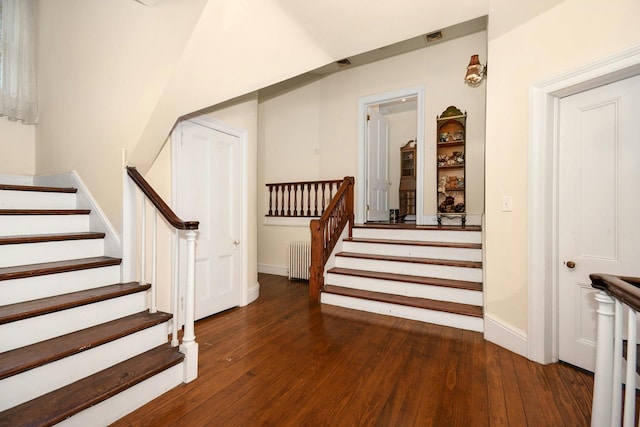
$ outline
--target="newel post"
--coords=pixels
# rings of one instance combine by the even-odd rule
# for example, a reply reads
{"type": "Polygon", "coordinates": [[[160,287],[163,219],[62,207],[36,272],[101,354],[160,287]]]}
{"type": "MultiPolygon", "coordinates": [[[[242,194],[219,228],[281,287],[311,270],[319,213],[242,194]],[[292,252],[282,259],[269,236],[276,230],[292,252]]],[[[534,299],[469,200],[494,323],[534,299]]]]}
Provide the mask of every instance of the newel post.
{"type": "Polygon", "coordinates": [[[198,345],[195,339],[194,327],[195,319],[195,249],[196,231],[192,230],[186,231],[187,249],[187,275],[186,286],[185,309],[185,319],[183,340],[180,346],[180,351],[185,354],[185,359],[184,382],[187,383],[197,378],[198,370],[198,345]]]}
{"type": "Polygon", "coordinates": [[[613,359],[614,337],[614,301],[605,291],[598,291],[595,298],[598,303],[597,316],[596,359],[594,378],[594,384],[591,426],[596,427],[605,426],[610,424],[612,407],[611,394],[613,387],[613,359]]]}
{"type": "Polygon", "coordinates": [[[324,254],[324,242],[320,220],[316,219],[310,221],[311,237],[311,260],[309,284],[309,296],[310,302],[316,303],[319,302],[320,296],[320,292],[323,286],[324,254]]]}

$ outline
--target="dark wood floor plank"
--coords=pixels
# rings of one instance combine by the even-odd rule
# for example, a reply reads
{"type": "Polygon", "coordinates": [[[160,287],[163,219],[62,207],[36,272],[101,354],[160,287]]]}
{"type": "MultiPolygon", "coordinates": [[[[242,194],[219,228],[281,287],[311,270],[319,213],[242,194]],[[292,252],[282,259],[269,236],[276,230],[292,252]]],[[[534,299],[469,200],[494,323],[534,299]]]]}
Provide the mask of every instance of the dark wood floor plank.
{"type": "Polygon", "coordinates": [[[590,396],[581,391],[592,387],[592,375],[562,364],[539,366],[484,340],[482,334],[326,305],[309,305],[306,285],[269,275],[260,275],[260,299],[246,307],[234,309],[196,322],[196,338],[200,344],[199,379],[173,390],[117,422],[114,426],[339,426],[541,426],[532,422],[560,422],[552,425],[582,426],[591,406],[590,396]],[[543,407],[569,389],[577,394],[563,402],[561,420],[543,407]],[[517,370],[526,371],[531,391],[523,394],[517,370]],[[553,415],[533,416],[531,411],[546,411],[553,415]],[[558,380],[570,385],[555,389],[558,380]],[[539,393],[535,400],[529,395],[539,393]]]}

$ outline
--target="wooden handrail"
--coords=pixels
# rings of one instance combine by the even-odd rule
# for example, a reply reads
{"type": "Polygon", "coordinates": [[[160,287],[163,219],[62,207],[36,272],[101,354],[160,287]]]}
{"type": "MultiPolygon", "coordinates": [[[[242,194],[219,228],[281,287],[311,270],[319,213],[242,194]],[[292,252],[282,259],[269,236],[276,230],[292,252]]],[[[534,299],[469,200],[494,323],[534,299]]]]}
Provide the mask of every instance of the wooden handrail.
{"type": "Polygon", "coordinates": [[[174,228],[182,230],[197,230],[199,226],[199,221],[184,221],[179,218],[163,200],[137,170],[134,166],[128,166],[126,167],[128,175],[153,205],[157,208],[160,213],[174,228]]]}
{"type": "Polygon", "coordinates": [[[306,181],[275,183],[269,183],[264,185],[268,188],[269,209],[266,215],[268,217],[318,217],[322,215],[325,209],[325,197],[331,198],[343,180],[320,180],[318,181],[306,181]]]}
{"type": "Polygon", "coordinates": [[[315,302],[319,301],[321,291],[324,285],[324,268],[347,223],[349,224],[349,237],[351,237],[354,220],[354,177],[345,177],[335,195],[320,218],[310,221],[311,237],[311,261],[309,285],[309,293],[310,301],[315,302]]]}
{"type": "Polygon", "coordinates": [[[640,278],[610,275],[606,274],[590,274],[590,278],[592,282],[592,287],[602,290],[619,300],[623,302],[634,310],[640,312],[640,278]]]}

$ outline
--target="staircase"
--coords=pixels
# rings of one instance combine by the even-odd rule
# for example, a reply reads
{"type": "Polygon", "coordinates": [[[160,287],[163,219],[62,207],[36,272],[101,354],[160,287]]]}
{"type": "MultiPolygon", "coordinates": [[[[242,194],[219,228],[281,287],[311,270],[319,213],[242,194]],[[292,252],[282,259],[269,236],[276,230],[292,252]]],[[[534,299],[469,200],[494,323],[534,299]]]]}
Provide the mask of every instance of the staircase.
{"type": "Polygon", "coordinates": [[[168,327],[171,314],[148,311],[148,284],[121,283],[121,259],[105,256],[104,233],[90,231],[89,209],[77,209],[77,189],[0,184],[0,426],[45,426],[52,425],[105,426],[183,382],[183,354],[168,344],[168,327]]]}
{"type": "Polygon", "coordinates": [[[321,297],[323,303],[481,332],[484,327],[483,317],[482,264],[481,230],[479,226],[453,227],[420,227],[402,228],[392,225],[368,225],[354,226],[353,237],[344,239],[341,251],[335,254],[335,265],[328,269],[321,297]]]}

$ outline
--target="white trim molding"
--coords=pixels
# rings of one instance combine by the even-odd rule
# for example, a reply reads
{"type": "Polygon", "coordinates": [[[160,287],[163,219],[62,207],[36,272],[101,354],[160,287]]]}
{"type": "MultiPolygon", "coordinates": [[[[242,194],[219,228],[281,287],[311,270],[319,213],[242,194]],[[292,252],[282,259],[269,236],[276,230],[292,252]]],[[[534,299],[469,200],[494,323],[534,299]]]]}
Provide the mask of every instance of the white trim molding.
{"type": "Polygon", "coordinates": [[[485,339],[508,350],[524,357],[527,357],[528,353],[527,333],[519,329],[508,324],[508,323],[489,314],[485,313],[484,316],[484,335],[485,339]]]}
{"type": "Polygon", "coordinates": [[[640,74],[640,46],[636,46],[594,62],[532,85],[530,92],[530,106],[528,164],[529,174],[528,219],[528,358],[539,363],[552,363],[558,360],[558,281],[557,276],[558,256],[557,252],[558,178],[557,152],[558,148],[557,129],[560,98],[640,74]]]}
{"type": "Polygon", "coordinates": [[[319,219],[319,217],[274,217],[264,216],[264,226],[277,226],[300,227],[309,229],[311,219],[319,219]]]}
{"type": "Polygon", "coordinates": [[[260,273],[276,275],[281,276],[288,277],[289,272],[288,267],[284,266],[277,266],[265,264],[258,264],[258,272],[260,273]]]}

